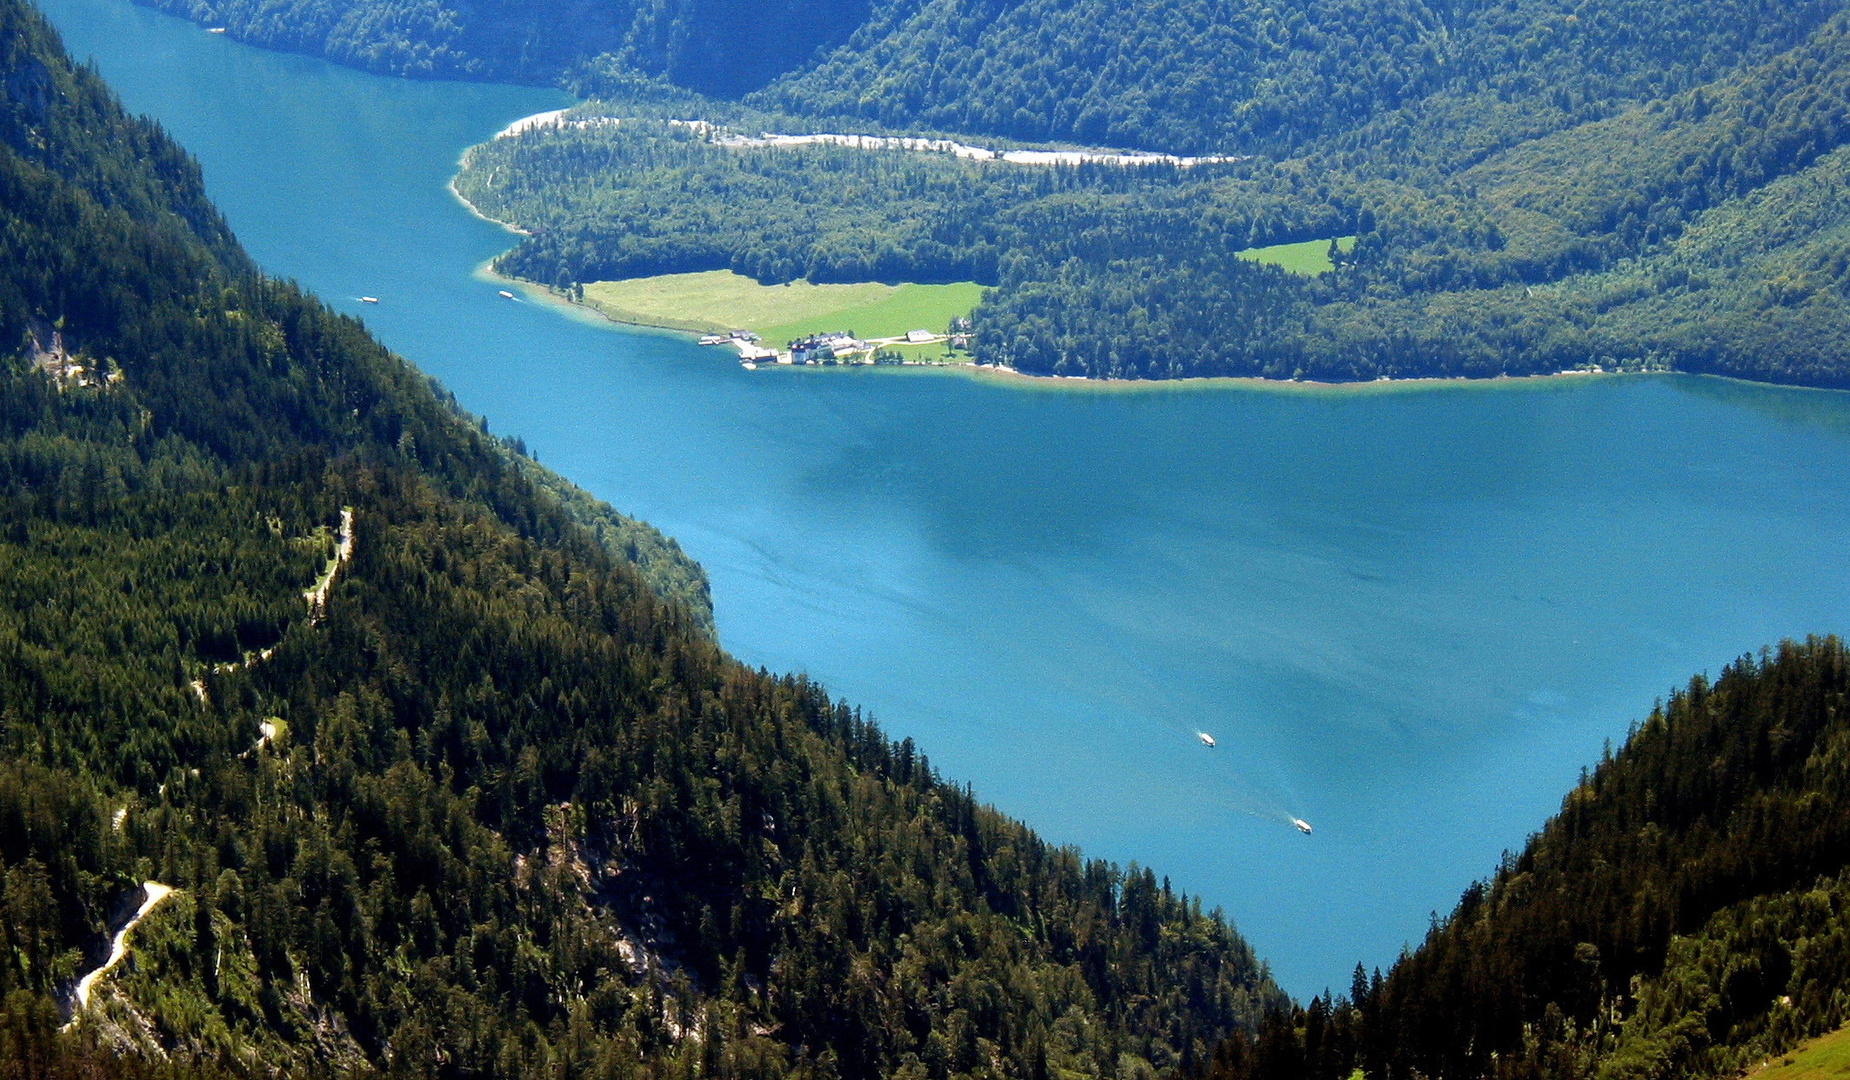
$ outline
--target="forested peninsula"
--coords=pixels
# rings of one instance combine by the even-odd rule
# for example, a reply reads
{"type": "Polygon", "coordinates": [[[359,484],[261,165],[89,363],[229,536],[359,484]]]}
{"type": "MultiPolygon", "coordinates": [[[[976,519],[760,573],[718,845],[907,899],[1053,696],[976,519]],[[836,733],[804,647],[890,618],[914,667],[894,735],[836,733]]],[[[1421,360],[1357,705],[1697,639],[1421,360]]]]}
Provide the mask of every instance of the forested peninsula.
{"type": "MultiPolygon", "coordinates": [[[[505,272],[566,290],[586,281],[727,268],[763,281],[977,281],[991,288],[975,315],[975,359],[1036,374],[1126,378],[1229,376],[1350,381],[1390,377],[1531,375],[1574,369],[1693,371],[1819,386],[1850,386],[1850,201],[1845,198],[1850,106],[1848,15],[1792,7],[1757,21],[1761,39],[1747,44],[1694,34],[1664,39],[1683,48],[1657,59],[1658,78],[1611,86],[1591,77],[1485,93],[1450,88],[1277,159],[1260,152],[1196,165],[1020,164],[925,150],[873,150],[834,145],[765,145],[755,132],[791,130],[793,118],[734,108],[720,126],[676,122],[679,108],[632,100],[583,106],[574,122],[496,140],[473,151],[456,185],[476,206],[533,234],[496,264],[505,272]],[[1250,247],[1356,236],[1330,273],[1300,276],[1240,257],[1250,247]]],[[[1720,4],[1672,7],[1694,26],[1721,26],[1720,4]]]]}
{"type": "Polygon", "coordinates": [[[0,729],[0,1076],[782,1077],[1154,1076],[1194,1062],[1286,1001],[1230,923],[1146,868],[1119,868],[1049,844],[935,771],[922,752],[804,679],[746,669],[714,642],[702,575],[668,540],[592,500],[497,437],[351,319],[254,268],[203,193],[198,166],[151,122],[127,115],[92,68],[72,65],[43,19],[20,0],[0,0],[0,729]],[[128,960],[89,980],[136,913],[128,960]]]}
{"type": "Polygon", "coordinates": [[[1816,386],[1850,387],[1850,212],[1846,208],[1845,0],[1597,0],[1472,0],[1355,5],[1317,0],[908,0],[570,4],[158,0],[158,4],[253,41],[401,74],[556,82],[590,99],[571,123],[480,147],[457,184],[474,205],[533,234],[498,264],[502,271],[565,291],[595,281],[727,268],[762,282],[975,282],[990,288],[974,319],[974,359],[1032,374],[1149,379],[1220,375],[1332,381],[1672,369],[1816,386]],[[760,145],[763,132],[934,136],[1056,149],[1100,147],[1210,158],[1196,166],[1020,165],[931,152],[760,145]],[[1325,274],[1295,274],[1240,257],[1256,247],[1352,238],[1355,246],[1325,274]]]}

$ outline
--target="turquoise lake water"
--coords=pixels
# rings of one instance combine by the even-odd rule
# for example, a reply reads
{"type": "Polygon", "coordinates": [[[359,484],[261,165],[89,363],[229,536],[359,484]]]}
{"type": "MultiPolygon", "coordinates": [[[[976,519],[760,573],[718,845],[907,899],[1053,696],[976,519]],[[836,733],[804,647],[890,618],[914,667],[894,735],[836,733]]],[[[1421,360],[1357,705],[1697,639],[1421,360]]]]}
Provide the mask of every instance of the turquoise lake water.
{"type": "Polygon", "coordinates": [[[591,325],[537,304],[508,302],[471,272],[513,238],[466,213],[444,189],[461,150],[520,116],[565,103],[547,90],[396,81],[241,46],[119,0],[53,0],[47,7],[77,57],[93,56],[132,108],[154,115],[202,161],[209,189],[259,263],[363,317],[383,339],[570,478],[676,536],[710,571],[722,640],[749,664],[808,672],[924,747],[939,768],[1057,840],[1121,862],[1138,859],[1230,915],[1295,995],[1344,986],[1356,961],[1382,966],[1553,810],[1580,770],[1675,684],[1781,637],[1844,629],[1850,615],[1850,397],[1671,376],[1317,393],[1219,387],[1126,392],[1027,389],[951,374],[830,370],[750,372],[680,337],[591,325]]]}

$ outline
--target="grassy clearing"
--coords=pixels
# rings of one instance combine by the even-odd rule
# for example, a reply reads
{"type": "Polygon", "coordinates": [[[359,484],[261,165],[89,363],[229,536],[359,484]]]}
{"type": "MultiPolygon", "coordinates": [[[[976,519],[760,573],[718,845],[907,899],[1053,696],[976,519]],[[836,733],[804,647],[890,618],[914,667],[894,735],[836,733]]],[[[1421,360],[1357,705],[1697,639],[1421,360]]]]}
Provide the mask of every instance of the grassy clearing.
{"type": "MultiPolygon", "coordinates": [[[[1290,273],[1305,276],[1315,276],[1335,269],[1328,255],[1330,240],[1325,239],[1247,249],[1236,253],[1236,257],[1259,263],[1278,266],[1290,273]]],[[[1353,250],[1356,240],[1355,236],[1336,237],[1338,250],[1345,253],[1353,250]]]]}
{"type": "Polygon", "coordinates": [[[1766,1068],[1748,1073],[1752,1080],[1845,1080],[1850,1077],[1850,1028],[1844,1028],[1804,1043],[1775,1061],[1766,1068]]]}
{"type": "Polygon", "coordinates": [[[803,281],[768,287],[727,270],[585,284],[585,303],[617,321],[703,333],[721,333],[734,329],[750,330],[764,337],[766,344],[780,348],[787,340],[820,331],[851,330],[863,338],[895,336],[917,328],[943,333],[952,318],[968,315],[980,298],[982,287],[971,282],[942,285],[860,283],[818,285],[803,281]]]}
{"type": "MultiPolygon", "coordinates": [[[[898,336],[917,328],[943,334],[953,318],[968,316],[980,300],[983,287],[974,283],[965,282],[945,285],[902,284],[897,286],[877,286],[890,291],[885,296],[833,311],[798,317],[763,328],[752,328],[770,341],[780,343],[812,333],[836,330],[850,330],[863,339],[898,336]]],[[[813,289],[837,288],[833,286],[809,286],[813,289]]],[[[861,289],[867,286],[855,285],[844,288],[861,289]]]]}

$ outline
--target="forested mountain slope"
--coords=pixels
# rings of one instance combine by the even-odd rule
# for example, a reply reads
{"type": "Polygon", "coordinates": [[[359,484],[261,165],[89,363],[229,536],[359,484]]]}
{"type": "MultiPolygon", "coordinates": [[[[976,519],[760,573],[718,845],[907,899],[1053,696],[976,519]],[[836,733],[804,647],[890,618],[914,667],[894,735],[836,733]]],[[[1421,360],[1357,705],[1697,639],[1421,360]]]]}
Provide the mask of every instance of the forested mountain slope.
{"type": "Polygon", "coordinates": [[[1712,682],[1698,678],[1656,710],[1565,798],[1561,812],[1483,883],[1468,888],[1457,907],[1383,977],[1358,971],[1348,996],[1272,1016],[1256,1041],[1236,1036],[1200,1074],[1220,1080],[1341,1080],[1360,1067],[1371,1080],[1412,1077],[1655,1080],[1728,1076],[1850,1019],[1850,651],[1831,638],[1784,644],[1774,653],[1740,659],[1712,682]]]}
{"type": "Polygon", "coordinates": [[[388,0],[149,0],[150,5],[227,31],[231,36],[270,48],[315,54],[373,71],[424,78],[462,78],[547,84],[574,77],[662,84],[730,98],[754,90],[845,39],[867,14],[868,0],[388,0]],[[587,73],[579,70],[593,59],[599,62],[587,73]]]}
{"type": "Polygon", "coordinates": [[[430,0],[147,0],[155,5],[269,47],[317,53],[373,70],[410,75],[570,83],[591,92],[656,85],[733,99],[777,81],[752,99],[762,107],[807,116],[874,120],[892,126],[1182,152],[1262,152],[1276,156],[1372,124],[1406,131],[1408,116],[1466,110],[1531,135],[1701,85],[1789,48],[1842,7],[1842,0],[1692,0],[1674,5],[1635,0],[1395,0],[1383,4],[1342,0],[812,0],[430,0]]]}
{"type": "Polygon", "coordinates": [[[819,62],[786,76],[756,99],[762,104],[810,115],[862,116],[893,125],[1178,152],[1261,152],[1278,156],[1397,111],[1418,111],[1428,97],[1461,98],[1478,107],[1522,101],[1560,123],[1688,89],[1790,47],[1841,5],[1835,0],[1693,0],[1672,4],[1632,0],[1565,3],[1560,0],[1183,0],[901,0],[881,6],[848,42],[819,62]]]}
{"type": "Polygon", "coordinates": [[[1145,870],[1123,871],[1050,846],[935,774],[922,756],[807,682],[748,670],[727,657],[707,634],[699,578],[668,544],[512,453],[350,320],[252,269],[202,195],[196,167],[150,123],[127,117],[91,70],[72,68],[43,21],[18,0],[0,0],[0,824],[0,1075],[95,1074],[110,1054],[140,1055],[134,1075],[352,1070],[438,1076],[1129,1076],[1183,1064],[1283,999],[1232,928],[1145,870]],[[53,1038],[50,1025],[149,880],[175,888],[135,927],[131,960],[98,982],[70,1037],[53,1038]]]}

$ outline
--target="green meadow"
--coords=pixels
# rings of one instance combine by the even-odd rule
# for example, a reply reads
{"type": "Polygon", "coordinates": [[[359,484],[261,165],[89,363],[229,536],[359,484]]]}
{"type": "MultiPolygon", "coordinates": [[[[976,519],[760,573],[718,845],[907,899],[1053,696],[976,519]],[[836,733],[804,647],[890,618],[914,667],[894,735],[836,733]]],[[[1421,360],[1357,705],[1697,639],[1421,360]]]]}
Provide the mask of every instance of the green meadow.
{"type": "Polygon", "coordinates": [[[1752,1080],[1845,1080],[1850,1077],[1850,1028],[1844,1028],[1801,1044],[1764,1069],[1748,1072],[1752,1080]]]}
{"type": "MultiPolygon", "coordinates": [[[[864,338],[899,336],[918,328],[943,333],[953,318],[969,315],[981,297],[983,287],[971,282],[938,285],[865,283],[847,284],[815,284],[803,280],[769,287],[727,270],[589,283],[584,286],[584,303],[613,320],[700,333],[722,333],[738,328],[759,334],[768,346],[781,348],[788,340],[819,332],[845,330],[864,338]]],[[[932,346],[921,351],[942,354],[943,346],[932,346]]]]}
{"type": "MultiPolygon", "coordinates": [[[[1302,242],[1247,249],[1236,253],[1236,257],[1258,263],[1277,266],[1290,273],[1306,276],[1315,276],[1335,269],[1328,255],[1330,240],[1327,238],[1302,242]]],[[[1336,237],[1338,250],[1345,253],[1353,250],[1356,240],[1355,236],[1336,237]]]]}

